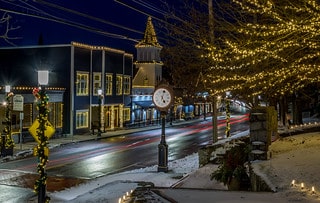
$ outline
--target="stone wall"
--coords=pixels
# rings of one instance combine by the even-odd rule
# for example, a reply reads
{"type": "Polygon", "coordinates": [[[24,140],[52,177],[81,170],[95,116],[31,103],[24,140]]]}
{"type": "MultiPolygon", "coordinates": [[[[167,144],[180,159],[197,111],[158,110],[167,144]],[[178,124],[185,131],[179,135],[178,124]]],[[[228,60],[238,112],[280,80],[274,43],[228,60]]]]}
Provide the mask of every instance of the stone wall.
{"type": "Polygon", "coordinates": [[[250,116],[250,134],[251,152],[249,158],[250,161],[255,160],[266,160],[270,158],[269,145],[270,147],[272,137],[277,134],[277,113],[273,107],[258,107],[251,110],[250,116]]]}

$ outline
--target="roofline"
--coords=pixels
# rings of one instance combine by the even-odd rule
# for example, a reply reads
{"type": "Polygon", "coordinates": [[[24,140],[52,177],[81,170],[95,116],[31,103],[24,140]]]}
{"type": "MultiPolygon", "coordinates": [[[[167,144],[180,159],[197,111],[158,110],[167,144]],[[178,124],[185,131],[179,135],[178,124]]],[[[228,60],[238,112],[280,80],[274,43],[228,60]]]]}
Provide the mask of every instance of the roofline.
{"type": "Polygon", "coordinates": [[[123,54],[127,56],[133,57],[133,54],[127,53],[123,50],[119,50],[119,49],[112,48],[105,46],[92,45],[76,42],[73,41],[72,43],[71,41],[71,45],[77,47],[81,47],[94,50],[100,50],[109,51],[115,53],[123,54]]]}
{"type": "Polygon", "coordinates": [[[89,45],[87,44],[76,42],[73,41],[69,44],[60,44],[42,45],[28,45],[24,46],[6,47],[0,47],[1,50],[22,49],[41,48],[47,48],[66,47],[73,47],[71,46],[77,47],[81,47],[94,50],[101,50],[110,51],[110,52],[123,54],[125,56],[133,58],[133,54],[129,53],[128,53],[123,50],[116,49],[104,46],[89,45]]]}

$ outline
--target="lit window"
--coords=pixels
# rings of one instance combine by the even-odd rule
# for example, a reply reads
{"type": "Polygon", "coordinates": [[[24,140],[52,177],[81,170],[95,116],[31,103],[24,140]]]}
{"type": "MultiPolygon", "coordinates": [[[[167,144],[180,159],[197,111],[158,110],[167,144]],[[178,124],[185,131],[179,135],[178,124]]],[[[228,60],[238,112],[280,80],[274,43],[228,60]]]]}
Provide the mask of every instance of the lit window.
{"type": "Polygon", "coordinates": [[[124,79],[123,84],[123,94],[128,95],[130,94],[130,83],[131,79],[130,81],[130,76],[124,76],[123,81],[124,79]]]}
{"type": "Polygon", "coordinates": [[[106,74],[106,81],[105,94],[108,95],[112,95],[112,74],[106,74]]]}
{"type": "Polygon", "coordinates": [[[123,76],[121,75],[117,75],[116,80],[116,93],[117,95],[121,95],[122,93],[122,82],[123,76]]]}
{"type": "Polygon", "coordinates": [[[130,108],[124,108],[123,111],[123,115],[124,121],[130,121],[130,108]]]}
{"type": "Polygon", "coordinates": [[[76,129],[87,128],[88,128],[89,124],[88,126],[89,116],[89,111],[87,110],[77,110],[76,113],[76,129]]]}
{"type": "Polygon", "coordinates": [[[76,93],[77,91],[77,96],[81,96],[88,95],[89,91],[88,92],[89,82],[89,73],[83,72],[77,72],[77,88],[76,93]]]}
{"type": "Polygon", "coordinates": [[[98,95],[98,90],[101,89],[101,73],[97,73],[97,72],[93,74],[93,93],[94,95],[98,95]]]}

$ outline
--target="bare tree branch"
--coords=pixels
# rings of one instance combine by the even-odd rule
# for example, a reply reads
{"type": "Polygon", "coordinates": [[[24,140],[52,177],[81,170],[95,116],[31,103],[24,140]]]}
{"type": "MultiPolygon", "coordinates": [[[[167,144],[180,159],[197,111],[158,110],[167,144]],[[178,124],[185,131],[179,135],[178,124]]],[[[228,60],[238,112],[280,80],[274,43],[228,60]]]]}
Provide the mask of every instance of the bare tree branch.
{"type": "Polygon", "coordinates": [[[6,12],[4,12],[0,20],[0,26],[1,30],[0,37],[2,39],[7,43],[13,46],[17,46],[11,41],[14,40],[21,39],[21,37],[11,37],[9,33],[20,28],[20,26],[13,26],[10,24],[13,17],[6,12]]]}

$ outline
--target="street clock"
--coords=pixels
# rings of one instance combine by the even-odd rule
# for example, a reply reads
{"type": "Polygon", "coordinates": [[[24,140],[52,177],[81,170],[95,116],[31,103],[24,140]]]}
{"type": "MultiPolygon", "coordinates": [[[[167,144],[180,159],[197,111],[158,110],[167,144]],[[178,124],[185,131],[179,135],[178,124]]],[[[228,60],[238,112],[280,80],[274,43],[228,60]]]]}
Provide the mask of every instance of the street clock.
{"type": "Polygon", "coordinates": [[[174,101],[174,96],[172,88],[168,85],[164,84],[160,84],[162,85],[157,86],[153,94],[153,102],[156,107],[159,111],[164,111],[166,112],[170,108],[174,101]]]}

